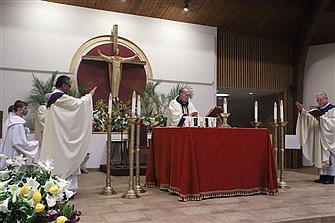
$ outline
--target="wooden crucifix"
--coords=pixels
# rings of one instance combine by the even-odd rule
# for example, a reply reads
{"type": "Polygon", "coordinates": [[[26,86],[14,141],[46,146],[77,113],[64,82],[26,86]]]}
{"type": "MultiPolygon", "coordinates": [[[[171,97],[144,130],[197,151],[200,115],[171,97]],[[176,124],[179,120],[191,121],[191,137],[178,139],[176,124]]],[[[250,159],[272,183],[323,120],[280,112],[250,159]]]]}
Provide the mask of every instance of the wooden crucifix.
{"type": "Polygon", "coordinates": [[[114,24],[113,29],[111,36],[111,41],[113,45],[111,56],[106,55],[102,54],[98,49],[99,56],[84,56],[81,58],[85,60],[104,61],[108,63],[109,72],[108,70],[109,76],[110,88],[112,95],[113,98],[117,98],[119,94],[120,85],[121,81],[122,69],[122,64],[136,64],[145,65],[146,61],[134,61],[134,59],[138,56],[135,52],[135,55],[130,57],[123,57],[119,56],[118,41],[118,26],[114,24]]]}

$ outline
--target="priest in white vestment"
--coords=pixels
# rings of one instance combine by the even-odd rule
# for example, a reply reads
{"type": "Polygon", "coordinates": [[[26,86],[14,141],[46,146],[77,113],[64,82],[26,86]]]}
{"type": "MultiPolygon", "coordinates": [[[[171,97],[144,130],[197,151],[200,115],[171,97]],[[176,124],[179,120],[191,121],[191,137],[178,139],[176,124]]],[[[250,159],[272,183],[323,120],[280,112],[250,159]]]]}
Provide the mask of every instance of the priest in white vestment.
{"type": "Polygon", "coordinates": [[[190,95],[188,87],[184,87],[179,90],[179,95],[173,100],[169,103],[167,124],[169,126],[182,126],[182,123],[185,116],[190,116],[195,117],[193,116],[198,116],[198,112],[192,103],[189,99],[190,95]]]}
{"type": "Polygon", "coordinates": [[[43,141],[40,153],[40,160],[53,159],[55,168],[51,172],[57,175],[64,179],[71,180],[71,189],[74,190],[78,188],[78,184],[76,175],[80,175],[80,165],[87,153],[92,131],[93,109],[92,95],[95,93],[96,87],[90,91],[90,93],[80,98],[75,98],[67,95],[71,87],[71,80],[68,76],[62,75],[56,80],[56,88],[52,93],[47,104],[47,109],[45,115],[45,120],[43,136],[43,141]]]}
{"type": "Polygon", "coordinates": [[[319,168],[320,178],[314,182],[326,184],[334,184],[335,168],[335,106],[328,102],[328,98],[326,93],[317,93],[316,100],[319,106],[318,109],[323,115],[319,116],[314,116],[305,109],[302,104],[296,102],[296,105],[299,112],[296,129],[297,138],[303,150],[304,155],[315,167],[319,168]]]}
{"type": "MultiPolygon", "coordinates": [[[[14,110],[15,114],[10,114],[8,118],[5,123],[5,129],[1,145],[0,152],[1,153],[7,156],[8,159],[12,159],[22,154],[31,158],[34,158],[38,150],[39,146],[39,142],[34,140],[30,141],[27,140],[26,129],[25,125],[26,121],[22,117],[27,114],[28,110],[27,109],[27,103],[19,100],[14,103],[14,110]]],[[[6,164],[5,160],[3,158],[0,162],[0,168],[1,170],[5,168],[6,164]]]]}

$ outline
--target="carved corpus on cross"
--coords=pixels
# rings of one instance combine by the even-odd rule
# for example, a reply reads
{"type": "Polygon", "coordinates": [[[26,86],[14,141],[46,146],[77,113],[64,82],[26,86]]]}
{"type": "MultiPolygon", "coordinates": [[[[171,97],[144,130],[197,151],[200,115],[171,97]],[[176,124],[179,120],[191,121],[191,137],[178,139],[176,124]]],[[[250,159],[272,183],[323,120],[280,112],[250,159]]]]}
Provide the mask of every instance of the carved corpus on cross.
{"type": "Polygon", "coordinates": [[[113,45],[111,56],[106,55],[102,54],[98,49],[99,56],[83,56],[82,59],[87,60],[100,61],[104,61],[108,63],[109,73],[110,89],[113,98],[117,98],[119,94],[120,85],[121,81],[122,69],[122,64],[136,64],[145,65],[146,61],[134,61],[137,56],[136,52],[135,55],[130,57],[123,57],[119,56],[118,41],[118,26],[114,24],[110,40],[113,45]]]}

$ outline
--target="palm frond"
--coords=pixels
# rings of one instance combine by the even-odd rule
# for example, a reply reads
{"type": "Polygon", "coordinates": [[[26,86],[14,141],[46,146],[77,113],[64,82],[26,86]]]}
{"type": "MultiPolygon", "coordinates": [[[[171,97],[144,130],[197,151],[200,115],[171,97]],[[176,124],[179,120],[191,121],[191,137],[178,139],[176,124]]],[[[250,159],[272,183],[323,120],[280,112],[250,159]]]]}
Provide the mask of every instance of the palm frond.
{"type": "Polygon", "coordinates": [[[33,74],[32,73],[33,79],[31,93],[31,94],[28,98],[27,102],[32,105],[37,107],[38,106],[44,103],[44,95],[47,93],[51,92],[54,85],[54,82],[58,73],[58,71],[54,71],[56,72],[53,72],[50,78],[44,82],[40,80],[33,74]]]}

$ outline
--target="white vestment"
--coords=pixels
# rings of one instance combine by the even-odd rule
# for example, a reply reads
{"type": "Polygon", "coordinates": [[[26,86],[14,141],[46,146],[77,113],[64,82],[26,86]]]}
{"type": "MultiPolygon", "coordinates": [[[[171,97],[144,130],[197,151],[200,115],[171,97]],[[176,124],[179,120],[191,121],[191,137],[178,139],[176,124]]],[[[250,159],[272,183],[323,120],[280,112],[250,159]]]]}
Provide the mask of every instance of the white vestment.
{"type": "Polygon", "coordinates": [[[34,139],[40,142],[41,142],[44,128],[45,116],[46,109],[46,105],[41,105],[37,108],[36,113],[36,114],[34,126],[34,139]]]}
{"type": "Polygon", "coordinates": [[[55,167],[52,171],[52,173],[61,177],[61,178],[66,179],[74,175],[80,174],[80,165],[87,153],[90,139],[91,139],[92,130],[93,110],[92,95],[88,94],[78,99],[65,94],[59,98],[46,110],[45,117],[45,122],[43,136],[43,142],[41,147],[40,156],[40,160],[53,159],[55,167]]]}
{"type": "MultiPolygon", "coordinates": [[[[168,113],[167,124],[169,126],[177,126],[180,120],[184,115],[182,108],[182,105],[175,99],[169,103],[168,113]]],[[[188,114],[190,114],[193,112],[198,112],[195,108],[191,101],[189,99],[188,104],[188,114]]]]}
{"type": "Polygon", "coordinates": [[[2,128],[2,139],[3,139],[6,132],[8,128],[9,123],[9,119],[10,117],[15,115],[15,112],[11,112],[10,111],[9,116],[4,122],[2,128]]]}
{"type": "MultiPolygon", "coordinates": [[[[7,127],[4,133],[1,145],[0,152],[5,155],[10,159],[12,159],[17,156],[21,154],[34,158],[38,150],[39,146],[38,141],[33,140],[28,142],[25,128],[24,124],[27,122],[19,116],[15,115],[10,115],[6,122],[7,127]]],[[[5,160],[2,160],[0,164],[0,169],[3,169],[5,166],[5,160]]]]}
{"type": "Polygon", "coordinates": [[[314,166],[321,169],[319,174],[326,175],[335,175],[335,108],[334,108],[327,111],[324,115],[320,116],[320,121],[318,121],[304,109],[302,111],[299,115],[297,121],[296,132],[298,140],[303,149],[303,153],[306,158],[311,161],[314,166]],[[329,160],[331,165],[328,168],[326,164],[329,164],[329,160]]]}
{"type": "MultiPolygon", "coordinates": [[[[34,126],[34,139],[40,142],[40,147],[42,143],[42,138],[43,134],[44,126],[45,119],[46,105],[41,105],[37,108],[36,113],[36,114],[34,126]]],[[[35,161],[38,161],[39,159],[39,155],[40,149],[39,152],[36,154],[35,161]]]]}

